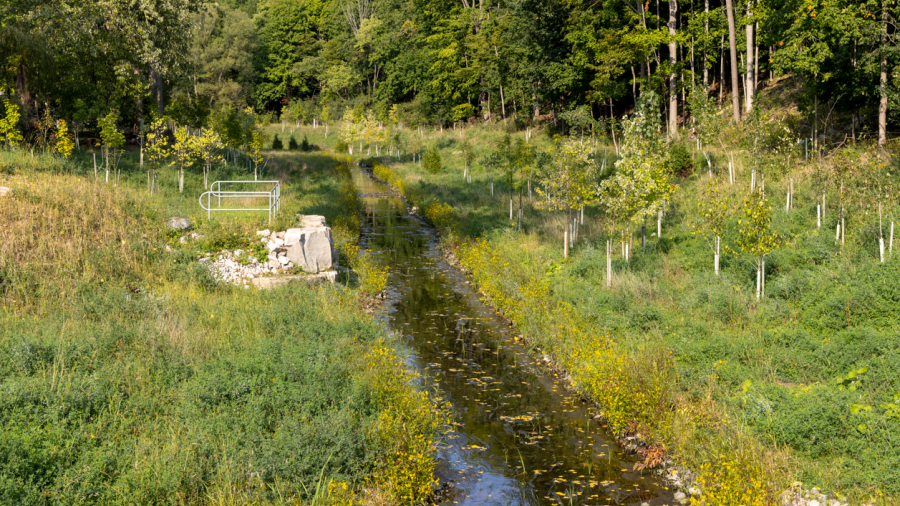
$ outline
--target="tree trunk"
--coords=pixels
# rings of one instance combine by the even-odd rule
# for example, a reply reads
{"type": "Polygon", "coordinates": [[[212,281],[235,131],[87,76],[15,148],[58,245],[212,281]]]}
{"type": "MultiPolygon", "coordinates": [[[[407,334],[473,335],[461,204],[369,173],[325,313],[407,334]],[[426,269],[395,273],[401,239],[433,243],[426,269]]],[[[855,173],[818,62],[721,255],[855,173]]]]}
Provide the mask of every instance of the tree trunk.
{"type": "Polygon", "coordinates": [[[642,227],[642,253],[645,254],[646,252],[646,233],[647,217],[645,214],[644,219],[644,221],[642,227]]]}
{"type": "Polygon", "coordinates": [[[758,84],[760,71],[759,60],[759,47],[758,42],[759,24],[757,21],[754,25],[754,37],[757,37],[754,41],[754,76],[753,74],[754,84],[753,88],[754,90],[754,97],[756,92],[758,92],[759,87],[758,84]]]}
{"type": "Polygon", "coordinates": [[[720,43],[720,57],[719,80],[719,89],[718,100],[717,104],[721,107],[723,102],[724,84],[724,67],[725,69],[724,56],[725,53],[724,48],[724,35],[722,35],[720,43]]]}
{"type": "MultiPolygon", "coordinates": [[[[747,23],[746,28],[746,62],[745,107],[748,114],[752,111],[754,92],[754,57],[753,42],[754,30],[753,23],[747,23]]],[[[748,0],[747,9],[747,17],[751,16],[751,7],[750,0],[748,0]]]]}
{"type": "Polygon", "coordinates": [[[678,135],[677,127],[678,107],[677,84],[677,74],[675,67],[677,60],[677,43],[675,39],[676,33],[677,0],[669,0],[669,15],[668,28],[670,39],[668,47],[669,51],[669,63],[672,68],[669,77],[669,113],[668,130],[670,139],[677,139],[678,135]]]}
{"type": "Polygon", "coordinates": [[[160,117],[164,116],[164,90],[162,77],[154,68],[153,63],[148,64],[151,82],[156,91],[158,111],[160,117]]]}
{"type": "Polygon", "coordinates": [[[887,55],[886,51],[887,39],[887,24],[888,16],[886,4],[886,0],[882,0],[882,25],[880,51],[880,81],[879,88],[880,96],[878,120],[878,145],[883,148],[886,144],[886,118],[888,102],[887,87],[887,55]]]}
{"type": "Polygon", "coordinates": [[[705,36],[703,44],[703,53],[702,55],[703,59],[702,63],[703,71],[703,80],[704,90],[708,93],[709,84],[708,79],[707,56],[706,48],[708,44],[709,32],[709,21],[708,17],[709,13],[709,0],[705,0],[704,5],[704,11],[705,15],[704,24],[704,30],[705,36]]]}
{"type": "Polygon", "coordinates": [[[730,61],[731,65],[732,94],[733,112],[733,119],[735,123],[740,123],[740,104],[738,74],[738,70],[734,13],[732,0],[726,0],[726,7],[729,32],[730,61]]]}

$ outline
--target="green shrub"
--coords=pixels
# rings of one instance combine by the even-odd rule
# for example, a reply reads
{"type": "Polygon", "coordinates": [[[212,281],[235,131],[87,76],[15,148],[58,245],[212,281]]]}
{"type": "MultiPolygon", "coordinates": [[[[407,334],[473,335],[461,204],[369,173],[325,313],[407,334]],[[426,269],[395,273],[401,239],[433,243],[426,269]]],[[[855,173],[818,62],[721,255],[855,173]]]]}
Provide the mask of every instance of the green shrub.
{"type": "Polygon", "coordinates": [[[342,140],[336,143],[334,149],[336,153],[347,153],[349,149],[349,147],[348,143],[342,140]]]}
{"type": "Polygon", "coordinates": [[[442,169],[442,162],[440,152],[436,145],[428,148],[424,154],[422,163],[425,170],[430,173],[435,174],[439,173],[442,169]]]}
{"type": "Polygon", "coordinates": [[[273,138],[272,149],[275,150],[279,150],[283,149],[283,143],[279,138],[276,133],[273,138]]]}
{"type": "Polygon", "coordinates": [[[295,150],[298,148],[298,144],[294,136],[292,134],[289,139],[288,145],[288,149],[291,150],[295,150]]]}
{"type": "Polygon", "coordinates": [[[690,152],[684,144],[676,142],[672,142],[669,147],[669,160],[673,171],[681,177],[686,177],[692,174],[694,169],[694,162],[691,156],[690,152]]]}
{"type": "Polygon", "coordinates": [[[306,135],[304,134],[301,144],[301,149],[304,153],[310,151],[310,144],[306,135]]]}

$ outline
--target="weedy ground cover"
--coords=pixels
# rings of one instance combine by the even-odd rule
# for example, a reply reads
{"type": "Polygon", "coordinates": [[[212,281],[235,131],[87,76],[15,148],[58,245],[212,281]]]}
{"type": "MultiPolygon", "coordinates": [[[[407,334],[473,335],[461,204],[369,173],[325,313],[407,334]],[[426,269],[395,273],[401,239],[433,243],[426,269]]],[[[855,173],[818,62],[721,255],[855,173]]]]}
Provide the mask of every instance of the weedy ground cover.
{"type": "MultiPolygon", "coordinates": [[[[209,223],[195,202],[202,189],[202,175],[187,173],[184,197],[178,194],[174,169],[162,171],[157,195],[149,196],[134,153],[127,157],[118,187],[95,179],[88,155],[67,163],[51,157],[2,152],[0,184],[14,188],[14,196],[0,199],[0,428],[0,502],[7,504],[279,504],[419,503],[432,490],[435,442],[446,421],[429,399],[411,386],[415,381],[378,325],[361,311],[359,287],[341,284],[323,287],[291,285],[264,292],[217,283],[196,260],[200,251],[253,246],[258,228],[282,229],[293,223],[294,213],[319,214],[348,228],[339,240],[352,243],[355,208],[347,205],[347,187],[336,162],[319,154],[278,156],[275,166],[287,182],[283,212],[271,226],[264,215],[219,216],[209,223]],[[188,216],[206,237],[185,247],[162,226],[170,215],[188,216]]],[[[223,171],[210,180],[247,176],[223,171]]]]}
{"type": "MultiPolygon", "coordinates": [[[[437,225],[491,302],[514,321],[531,346],[554,357],[571,376],[574,386],[598,403],[614,431],[624,435],[641,434],[681,463],[699,472],[699,482],[707,492],[705,504],[768,503],[795,481],[857,500],[889,501],[900,494],[900,411],[900,343],[897,339],[900,260],[888,247],[890,223],[897,216],[895,163],[863,145],[822,160],[788,162],[777,158],[765,171],[765,189],[783,244],[766,257],[766,296],[755,300],[756,261],[737,247],[741,202],[750,189],[752,168],[760,166],[750,153],[730,153],[736,168],[736,182],[728,183],[726,153],[712,149],[713,178],[725,196],[726,214],[720,276],[713,273],[713,247],[696,229],[709,177],[704,156],[695,152],[695,171],[682,172],[679,188],[667,206],[660,238],[655,223],[648,223],[646,250],[641,246],[641,223],[630,228],[631,261],[622,258],[618,234],[600,210],[588,207],[579,219],[572,257],[563,259],[564,214],[543,211],[521,185],[511,186],[499,173],[476,167],[466,179],[459,139],[471,138],[480,154],[490,153],[506,134],[487,125],[463,131],[426,132],[424,144],[440,146],[444,169],[436,174],[426,173],[413,156],[381,157],[374,174],[401,190],[437,225]],[[613,286],[606,288],[606,240],[613,240],[613,286]],[[519,193],[524,192],[522,231],[518,225],[519,193]],[[880,257],[879,236],[885,240],[884,262],[880,257]],[[839,223],[845,234],[835,236],[839,223]]],[[[595,156],[613,163],[615,147],[600,145],[595,156]]],[[[550,140],[539,134],[531,142],[546,146],[550,140]]]]}

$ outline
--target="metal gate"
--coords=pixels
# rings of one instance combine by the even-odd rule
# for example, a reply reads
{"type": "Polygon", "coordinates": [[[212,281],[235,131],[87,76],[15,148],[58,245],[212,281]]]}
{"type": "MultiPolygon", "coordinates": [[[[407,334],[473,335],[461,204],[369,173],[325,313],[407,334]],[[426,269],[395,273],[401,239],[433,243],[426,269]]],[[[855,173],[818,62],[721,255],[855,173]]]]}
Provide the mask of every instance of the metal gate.
{"type": "Polygon", "coordinates": [[[207,210],[209,219],[211,219],[211,213],[221,211],[268,211],[269,223],[280,208],[280,181],[215,181],[210,185],[210,189],[199,197],[199,203],[202,209],[207,210]],[[242,208],[222,207],[222,199],[266,199],[268,206],[259,208],[242,208]],[[265,184],[272,184],[271,188],[266,191],[232,190],[223,190],[221,185],[240,185],[252,184],[256,185],[265,184]],[[216,199],[216,207],[213,206],[213,199],[216,199]],[[204,206],[204,197],[206,201],[204,206]]]}

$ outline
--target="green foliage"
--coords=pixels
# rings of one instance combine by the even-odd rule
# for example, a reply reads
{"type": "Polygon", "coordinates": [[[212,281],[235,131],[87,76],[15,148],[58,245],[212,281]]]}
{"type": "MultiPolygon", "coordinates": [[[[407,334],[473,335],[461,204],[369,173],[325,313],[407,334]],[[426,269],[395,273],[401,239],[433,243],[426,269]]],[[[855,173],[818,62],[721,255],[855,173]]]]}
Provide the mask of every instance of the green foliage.
{"type": "Polygon", "coordinates": [[[291,150],[297,150],[298,146],[296,139],[293,134],[291,135],[288,142],[288,149],[291,150]]]}
{"type": "Polygon", "coordinates": [[[295,73],[295,67],[307,58],[314,57],[321,47],[316,32],[320,18],[324,13],[325,4],[321,2],[303,2],[299,0],[285,0],[269,4],[263,26],[260,34],[262,42],[266,48],[264,70],[262,74],[263,81],[257,86],[255,92],[259,104],[269,104],[279,100],[294,98],[296,94],[308,92],[312,83],[305,72],[295,73]]]}
{"type": "Polygon", "coordinates": [[[612,218],[623,226],[630,220],[642,220],[657,213],[677,188],[672,181],[672,171],[664,140],[660,135],[660,122],[657,111],[658,95],[649,90],[643,94],[638,102],[635,116],[629,120],[625,121],[624,138],[620,159],[615,162],[616,173],[600,185],[599,191],[603,203],[612,218]]]}
{"type": "Polygon", "coordinates": [[[272,148],[274,150],[282,150],[284,146],[283,145],[282,141],[279,139],[277,134],[273,135],[272,148]]]}
{"type": "Polygon", "coordinates": [[[120,158],[122,154],[121,149],[125,143],[125,138],[123,133],[119,129],[117,125],[118,117],[118,112],[112,109],[106,116],[98,119],[98,125],[100,129],[101,144],[105,154],[106,178],[108,182],[110,172],[114,173],[118,176],[120,158]]]}
{"type": "Polygon", "coordinates": [[[166,133],[167,127],[167,119],[163,117],[155,120],[149,124],[145,136],[146,138],[145,151],[148,162],[152,165],[160,167],[170,154],[166,133]]]}
{"type": "Polygon", "coordinates": [[[742,251],[761,258],[768,254],[782,243],[782,238],[776,231],[772,230],[772,210],[761,188],[757,188],[746,197],[743,204],[743,216],[738,220],[739,238],[737,242],[742,251]]]}
{"type": "MultiPolygon", "coordinates": [[[[27,176],[29,185],[16,188],[16,202],[0,201],[0,220],[15,232],[0,239],[0,355],[15,359],[0,361],[0,425],[0,495],[0,504],[108,504],[167,503],[177,496],[186,504],[228,503],[237,504],[311,504],[318,483],[349,483],[346,500],[368,485],[393,498],[412,493],[418,502],[432,489],[436,437],[444,430],[446,419],[424,392],[409,387],[418,381],[405,367],[375,321],[361,312],[358,291],[340,285],[252,291],[217,282],[197,259],[197,252],[239,247],[263,259],[268,252],[255,233],[255,222],[195,220],[205,239],[167,251],[163,223],[180,199],[147,196],[127,180],[115,190],[60,170],[60,158],[1,152],[0,164],[14,160],[27,176]],[[92,238],[60,249],[51,240],[64,232],[92,238]],[[40,167],[26,167],[25,160],[36,160],[40,167]]],[[[289,184],[303,185],[304,205],[327,202],[324,214],[335,224],[340,198],[328,164],[289,184]]]]}
{"type": "Polygon", "coordinates": [[[65,120],[61,119],[57,121],[57,129],[55,133],[55,137],[56,141],[54,149],[59,155],[66,159],[70,157],[75,146],[74,141],[69,137],[68,126],[65,120]]]}
{"type": "Polygon", "coordinates": [[[110,149],[115,150],[124,146],[125,142],[125,138],[123,133],[117,128],[118,114],[116,110],[111,110],[107,116],[98,119],[98,124],[100,128],[100,134],[103,147],[108,150],[110,149]]]}
{"type": "Polygon", "coordinates": [[[727,198],[720,182],[710,179],[697,202],[699,216],[692,221],[691,226],[694,233],[705,238],[710,245],[714,254],[720,251],[716,246],[716,240],[725,234],[726,224],[729,217],[729,207],[727,198]]]}
{"type": "Polygon", "coordinates": [[[239,149],[245,144],[245,124],[246,122],[245,113],[232,107],[222,106],[218,110],[212,117],[212,127],[219,135],[225,145],[234,149],[239,149]]]}
{"type": "Polygon", "coordinates": [[[261,166],[265,164],[268,159],[262,153],[263,146],[266,142],[265,138],[265,134],[255,130],[252,130],[251,137],[248,146],[249,151],[248,155],[253,163],[254,169],[254,175],[258,178],[258,172],[261,166]]]}
{"type": "Polygon", "coordinates": [[[176,127],[174,138],[174,142],[171,146],[171,153],[174,159],[171,164],[178,167],[179,171],[178,182],[179,192],[184,192],[184,177],[185,169],[193,164],[197,157],[197,150],[195,137],[190,133],[186,127],[176,127]]]}
{"type": "Polygon", "coordinates": [[[683,143],[677,142],[669,143],[668,152],[669,165],[674,173],[681,177],[686,177],[692,174],[694,170],[694,161],[689,150],[683,143]]]}
{"type": "Polygon", "coordinates": [[[306,152],[310,151],[310,144],[306,135],[305,136],[305,133],[300,146],[301,151],[306,152]]]}
{"type": "Polygon", "coordinates": [[[443,167],[440,151],[436,146],[430,146],[425,152],[422,159],[422,163],[423,169],[432,174],[436,174],[442,171],[443,167]]]}
{"type": "Polygon", "coordinates": [[[599,165],[590,158],[590,147],[584,142],[576,138],[570,138],[559,140],[550,155],[550,160],[539,175],[540,186],[537,191],[541,197],[540,206],[553,210],[562,210],[566,211],[579,208],[583,205],[591,203],[596,199],[596,190],[599,177],[599,165]]]}
{"type": "Polygon", "coordinates": [[[220,162],[224,159],[219,153],[224,147],[218,133],[214,130],[209,128],[204,128],[193,138],[194,148],[198,156],[203,163],[204,183],[204,187],[207,188],[208,176],[214,163],[220,162]]]}

